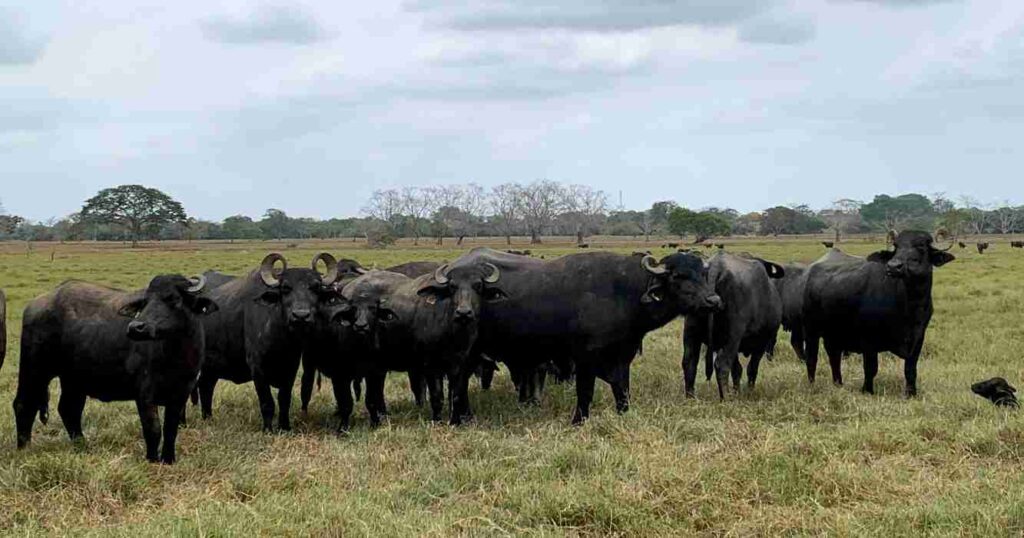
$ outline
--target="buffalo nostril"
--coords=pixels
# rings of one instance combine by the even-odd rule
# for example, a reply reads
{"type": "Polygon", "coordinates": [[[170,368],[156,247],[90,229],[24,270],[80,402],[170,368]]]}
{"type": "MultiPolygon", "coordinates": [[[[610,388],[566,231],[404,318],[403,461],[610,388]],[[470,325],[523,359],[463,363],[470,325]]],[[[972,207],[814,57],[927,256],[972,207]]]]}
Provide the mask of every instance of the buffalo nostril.
{"type": "Polygon", "coordinates": [[[472,319],[474,315],[472,309],[456,309],[456,316],[463,319],[472,319]]]}
{"type": "Polygon", "coordinates": [[[309,310],[303,310],[296,310],[292,311],[292,316],[296,319],[301,320],[305,320],[309,318],[311,314],[309,310]]]}

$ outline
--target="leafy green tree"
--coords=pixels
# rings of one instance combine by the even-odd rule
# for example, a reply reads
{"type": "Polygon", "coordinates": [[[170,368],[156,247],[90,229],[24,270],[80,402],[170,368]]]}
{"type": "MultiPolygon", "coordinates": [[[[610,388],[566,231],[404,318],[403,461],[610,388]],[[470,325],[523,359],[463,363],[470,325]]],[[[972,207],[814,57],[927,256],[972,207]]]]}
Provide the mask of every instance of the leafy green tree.
{"type": "Polygon", "coordinates": [[[695,212],[686,208],[677,207],[672,210],[668,217],[668,228],[671,233],[681,236],[688,234],[693,234],[696,242],[701,242],[710,237],[728,235],[731,230],[731,223],[725,217],[709,211],[695,212]]]}
{"type": "Polygon", "coordinates": [[[83,221],[98,224],[116,225],[124,229],[130,237],[133,247],[137,246],[137,242],[142,236],[157,234],[162,226],[175,222],[184,223],[188,219],[181,204],[166,194],[156,189],[137,185],[123,185],[102,190],[95,196],[86,201],[80,213],[83,221]]]}
{"type": "Polygon", "coordinates": [[[225,218],[221,227],[221,232],[224,237],[232,241],[236,240],[255,239],[261,237],[262,233],[260,228],[250,217],[242,215],[237,215],[225,218]]]}
{"type": "Polygon", "coordinates": [[[872,202],[863,205],[860,210],[860,214],[866,223],[887,232],[898,232],[911,227],[925,229],[929,229],[934,225],[935,211],[932,201],[925,196],[918,194],[907,194],[894,197],[882,194],[875,196],[872,202]]]}

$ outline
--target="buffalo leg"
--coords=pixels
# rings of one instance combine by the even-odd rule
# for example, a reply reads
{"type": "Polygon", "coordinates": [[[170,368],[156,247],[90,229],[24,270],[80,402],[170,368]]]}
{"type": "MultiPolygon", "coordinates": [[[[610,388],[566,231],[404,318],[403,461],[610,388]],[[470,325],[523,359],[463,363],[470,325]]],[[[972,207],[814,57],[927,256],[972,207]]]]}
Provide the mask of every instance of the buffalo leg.
{"type": "Polygon", "coordinates": [[[337,413],[339,420],[337,428],[338,433],[346,432],[350,429],[351,417],[354,406],[351,387],[351,381],[340,376],[336,376],[332,385],[337,405],[337,413]]]}
{"type": "Polygon", "coordinates": [[[423,372],[415,368],[408,371],[409,382],[411,391],[414,397],[415,404],[418,408],[423,406],[426,384],[423,372]]]}
{"type": "Polygon", "coordinates": [[[683,352],[682,359],[683,383],[684,393],[686,397],[691,398],[695,396],[694,388],[698,366],[700,359],[701,344],[699,340],[692,336],[693,331],[685,331],[683,337],[683,352]]]}
{"type": "MultiPolygon", "coordinates": [[[[540,398],[544,391],[548,374],[547,364],[545,364],[544,367],[538,368],[537,372],[536,391],[534,398],[535,402],[539,404],[540,398]]],[[[493,370],[492,373],[493,376],[493,370]]]]}
{"type": "Polygon", "coordinates": [[[273,421],[275,410],[275,404],[270,385],[267,383],[262,374],[253,376],[254,385],[258,398],[262,421],[262,427],[264,432],[269,432],[273,431],[273,421]]]}
{"type": "Polygon", "coordinates": [[[492,362],[482,361],[480,374],[481,388],[483,390],[490,390],[492,385],[495,372],[495,368],[492,362]]]}
{"type": "Polygon", "coordinates": [[[384,398],[384,385],[386,374],[378,372],[374,372],[366,376],[366,387],[365,404],[369,415],[371,427],[376,427],[380,425],[382,415],[386,413],[383,408],[384,398]]]}
{"type": "Polygon", "coordinates": [[[444,392],[444,377],[441,373],[432,372],[427,375],[427,382],[431,413],[431,420],[434,422],[440,422],[442,419],[444,392]]]}
{"type": "Polygon", "coordinates": [[[304,415],[308,413],[308,406],[311,399],[318,371],[312,364],[312,359],[307,359],[305,355],[303,357],[303,368],[302,375],[300,379],[300,397],[301,413],[304,415]]]}
{"type": "Polygon", "coordinates": [[[214,376],[201,375],[198,383],[199,397],[202,410],[202,415],[203,419],[208,419],[212,417],[212,408],[214,389],[218,379],[214,376]]]}
{"type": "Polygon", "coordinates": [[[757,376],[758,378],[759,366],[762,356],[760,353],[756,353],[751,356],[747,368],[748,386],[751,390],[755,387],[757,376]]]}
{"type": "Polygon", "coordinates": [[[831,371],[834,384],[839,386],[843,385],[842,372],[842,349],[830,344],[829,340],[825,340],[825,349],[828,356],[831,371]]]}
{"type": "Polygon", "coordinates": [[[588,418],[594,392],[595,374],[590,364],[577,364],[576,373],[576,394],[577,400],[573,416],[571,421],[573,425],[582,425],[588,418]]]}
{"type": "Polygon", "coordinates": [[[616,404],[616,411],[620,414],[627,412],[629,408],[630,392],[630,375],[629,362],[618,365],[613,371],[609,377],[610,384],[616,404]]]}
{"type": "Polygon", "coordinates": [[[291,431],[290,420],[290,408],[295,377],[294,373],[286,379],[279,388],[277,397],[279,414],[278,419],[279,429],[283,431],[291,431]]]}
{"type": "Polygon", "coordinates": [[[790,335],[790,342],[794,352],[798,359],[802,362],[806,362],[806,357],[804,349],[804,341],[802,329],[794,328],[790,335]]]}
{"type": "Polygon", "coordinates": [[[720,398],[724,400],[724,396],[730,376],[733,376],[734,383],[739,385],[735,378],[734,373],[738,359],[738,342],[735,344],[731,344],[718,353],[714,362],[716,377],[720,398]]]}
{"type": "Polygon", "coordinates": [[[734,390],[739,390],[743,372],[743,368],[738,356],[733,360],[731,370],[731,376],[734,390]]]}
{"type": "Polygon", "coordinates": [[[176,440],[179,427],[179,419],[185,406],[185,400],[178,404],[173,404],[165,407],[163,430],[163,445],[160,459],[163,464],[171,464],[175,463],[176,457],[176,440]]]}
{"type": "Polygon", "coordinates": [[[71,387],[65,388],[62,383],[60,398],[58,404],[58,411],[70,439],[74,442],[80,442],[84,440],[82,428],[82,416],[86,400],[85,394],[71,387]]]}
{"type": "Polygon", "coordinates": [[[158,407],[149,402],[139,399],[136,403],[146,447],[146,456],[147,460],[154,463],[158,461],[158,453],[161,435],[160,424],[160,419],[158,407]]]}
{"type": "Polygon", "coordinates": [[[805,340],[805,353],[808,381],[814,384],[819,353],[819,336],[815,335],[807,334],[805,340]]]}
{"type": "Polygon", "coordinates": [[[904,363],[904,372],[906,384],[906,395],[909,397],[915,397],[917,394],[917,359],[915,356],[914,358],[906,359],[904,363]]]}
{"type": "Polygon", "coordinates": [[[468,385],[470,374],[465,368],[456,368],[449,378],[449,391],[451,404],[449,421],[451,425],[459,425],[472,418],[472,413],[468,399],[468,385]]]}
{"type": "Polygon", "coordinates": [[[874,351],[865,351],[863,355],[864,381],[862,391],[869,394],[874,394],[874,380],[878,370],[878,354],[874,351]]]}

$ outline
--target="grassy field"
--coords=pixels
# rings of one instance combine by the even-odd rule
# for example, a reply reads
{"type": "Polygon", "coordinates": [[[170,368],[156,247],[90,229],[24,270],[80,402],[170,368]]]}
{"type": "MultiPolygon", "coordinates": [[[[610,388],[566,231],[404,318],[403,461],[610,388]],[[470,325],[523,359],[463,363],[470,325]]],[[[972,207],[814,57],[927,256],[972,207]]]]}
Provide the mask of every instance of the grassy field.
{"type": "MultiPolygon", "coordinates": [[[[997,408],[969,391],[970,382],[998,375],[1024,387],[1024,253],[1001,242],[983,256],[956,248],[957,261],[936,271],[934,295],[936,310],[921,360],[918,399],[904,399],[901,360],[882,356],[875,397],[859,394],[862,372],[859,356],[844,361],[847,387],[830,385],[826,360],[815,387],[806,383],[805,370],[782,339],[775,361],[763,363],[758,388],[720,403],[710,384],[699,382],[697,401],[682,398],[679,321],[651,334],[633,368],[633,400],[629,414],[617,416],[608,386],[599,383],[591,421],[579,429],[567,425],[575,395],[571,386],[549,386],[539,407],[519,407],[505,371],[488,393],[470,385],[477,420],[461,428],[430,424],[427,411],[414,407],[402,374],[389,378],[390,423],[372,431],[360,406],[351,435],[337,439],[329,427],[334,404],[327,386],[315,395],[309,418],[297,417],[292,434],[262,435],[252,385],[219,384],[214,419],[202,422],[197,409],[189,407],[190,426],[179,435],[178,465],[146,464],[137,416],[133,403],[87,404],[84,422],[87,445],[76,449],[69,443],[56,412],[48,426],[36,425],[33,446],[16,452],[11,402],[16,384],[21,311],[27,301],[70,277],[128,287],[143,286],[156,273],[196,273],[211,267],[237,273],[256,265],[269,249],[280,249],[298,265],[321,249],[381,266],[414,259],[454,259],[463,249],[403,245],[387,250],[362,250],[354,243],[162,244],[129,250],[117,245],[0,245],[0,286],[8,292],[10,352],[0,378],[0,534],[240,535],[263,534],[428,535],[779,535],[784,534],[1021,536],[1024,525],[1024,414],[997,408]]],[[[751,251],[778,262],[815,260],[824,250],[815,241],[730,241],[729,249],[751,251]]],[[[564,243],[533,250],[548,257],[574,251],[564,243]]],[[[593,246],[629,253],[643,244],[599,243],[593,246]]],[[[867,254],[881,244],[843,244],[850,253],[867,254]]]]}

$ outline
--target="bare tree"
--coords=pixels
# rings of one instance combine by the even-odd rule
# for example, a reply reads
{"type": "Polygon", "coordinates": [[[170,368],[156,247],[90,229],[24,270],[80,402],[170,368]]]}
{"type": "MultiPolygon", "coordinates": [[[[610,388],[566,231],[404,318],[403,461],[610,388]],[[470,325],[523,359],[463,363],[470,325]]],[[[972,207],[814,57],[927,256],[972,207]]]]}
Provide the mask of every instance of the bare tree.
{"type": "Polygon", "coordinates": [[[964,207],[965,215],[965,223],[971,234],[978,235],[983,234],[989,222],[989,214],[976,200],[968,196],[962,196],[961,200],[964,207]]]}
{"type": "Polygon", "coordinates": [[[834,201],[831,208],[820,213],[821,218],[833,229],[835,236],[834,240],[836,243],[840,242],[842,233],[846,233],[857,224],[860,222],[860,210],[863,203],[859,201],[851,199],[840,199],[834,201]]]}
{"type": "Polygon", "coordinates": [[[463,191],[461,187],[456,185],[435,186],[428,190],[433,202],[434,209],[433,214],[434,229],[437,245],[443,245],[443,239],[451,230],[457,221],[463,191]]]}
{"type": "Polygon", "coordinates": [[[531,238],[531,244],[539,244],[544,231],[548,229],[560,209],[561,192],[562,188],[559,184],[549,180],[538,180],[524,187],[522,193],[522,217],[527,230],[531,238]]]}
{"type": "Polygon", "coordinates": [[[484,189],[475,183],[470,183],[459,187],[460,195],[457,200],[458,214],[452,225],[452,229],[457,239],[457,245],[461,246],[466,235],[472,234],[482,220],[487,206],[487,201],[484,189]]]}
{"type": "Polygon", "coordinates": [[[577,239],[577,244],[582,244],[584,239],[598,223],[600,218],[604,216],[607,208],[607,195],[602,191],[583,185],[570,185],[560,190],[561,209],[565,218],[572,226],[577,239]]]}
{"type": "Polygon", "coordinates": [[[1019,212],[1014,208],[1010,206],[1010,202],[1008,200],[1004,200],[1003,205],[994,211],[996,222],[1001,234],[1010,234],[1014,229],[1019,216],[1019,212]]]}
{"type": "Polygon", "coordinates": [[[507,183],[491,188],[490,203],[492,212],[499,220],[499,226],[505,236],[507,245],[511,245],[511,237],[516,231],[521,212],[523,193],[523,187],[517,184],[507,183]]]}
{"type": "Polygon", "coordinates": [[[424,225],[428,218],[434,210],[434,200],[429,189],[425,189],[416,187],[404,187],[401,193],[401,202],[402,212],[410,219],[409,229],[412,233],[414,238],[414,245],[418,245],[419,238],[421,237],[424,225]]]}
{"type": "Polygon", "coordinates": [[[386,243],[392,232],[398,218],[401,214],[403,202],[401,193],[394,189],[374,191],[366,206],[362,209],[363,213],[372,218],[374,222],[364,227],[363,231],[368,243],[371,247],[381,243],[380,239],[384,239],[383,243],[386,243]]]}

